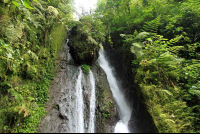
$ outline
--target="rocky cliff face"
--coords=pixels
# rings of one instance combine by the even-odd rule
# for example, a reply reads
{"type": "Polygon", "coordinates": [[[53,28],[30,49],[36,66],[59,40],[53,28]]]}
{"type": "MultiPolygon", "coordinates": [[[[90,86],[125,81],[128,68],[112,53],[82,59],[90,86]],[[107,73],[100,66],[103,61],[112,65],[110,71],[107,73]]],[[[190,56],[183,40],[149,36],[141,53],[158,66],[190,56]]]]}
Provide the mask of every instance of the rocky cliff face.
{"type": "MultiPolygon", "coordinates": [[[[74,65],[73,58],[72,60],[69,54],[68,55],[69,50],[68,46],[64,45],[61,52],[56,61],[56,74],[54,79],[52,82],[49,92],[50,99],[47,103],[47,109],[46,107],[47,114],[45,118],[41,122],[38,132],[43,133],[64,133],[75,132],[76,124],[75,119],[76,121],[76,106],[75,108],[76,102],[76,85],[79,73],[80,67],[74,65]]],[[[118,119],[117,109],[110,90],[106,75],[102,69],[97,65],[93,65],[91,69],[94,75],[96,86],[96,111],[95,132],[103,133],[114,132],[114,127],[118,119]]],[[[88,130],[90,111],[90,106],[91,86],[89,76],[83,73],[81,84],[83,90],[84,106],[84,127],[86,133],[88,130]]]]}

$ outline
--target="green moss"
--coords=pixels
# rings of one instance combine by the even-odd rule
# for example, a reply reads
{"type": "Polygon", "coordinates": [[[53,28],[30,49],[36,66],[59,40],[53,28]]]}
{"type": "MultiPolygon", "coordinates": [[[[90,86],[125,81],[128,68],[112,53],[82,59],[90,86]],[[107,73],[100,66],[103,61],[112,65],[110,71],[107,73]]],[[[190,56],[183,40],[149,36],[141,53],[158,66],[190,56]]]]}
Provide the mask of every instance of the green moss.
{"type": "Polygon", "coordinates": [[[56,52],[60,50],[63,43],[64,39],[66,39],[66,29],[64,25],[58,25],[52,29],[50,33],[50,44],[52,48],[53,52],[53,54],[56,58],[56,52]]]}
{"type": "Polygon", "coordinates": [[[105,118],[106,118],[110,117],[110,113],[106,111],[107,112],[102,113],[105,118]]]}
{"type": "Polygon", "coordinates": [[[59,105],[57,103],[54,107],[55,109],[59,110],[59,105]]]}
{"type": "Polygon", "coordinates": [[[85,64],[84,64],[80,67],[82,67],[83,71],[85,74],[89,74],[90,68],[90,66],[85,64]]]}

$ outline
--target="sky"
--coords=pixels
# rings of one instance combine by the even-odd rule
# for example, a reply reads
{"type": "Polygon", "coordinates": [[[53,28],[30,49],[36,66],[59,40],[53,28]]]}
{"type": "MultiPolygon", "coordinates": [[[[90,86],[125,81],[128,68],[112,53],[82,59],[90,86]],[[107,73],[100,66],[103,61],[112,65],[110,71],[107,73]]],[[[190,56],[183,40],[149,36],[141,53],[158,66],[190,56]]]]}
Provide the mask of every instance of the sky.
{"type": "Polygon", "coordinates": [[[96,6],[95,5],[97,2],[97,0],[74,0],[75,2],[76,11],[79,13],[77,14],[75,12],[74,16],[77,20],[78,18],[78,16],[76,15],[81,14],[82,13],[82,9],[80,8],[83,8],[85,12],[86,10],[89,14],[90,12],[90,8],[93,9],[95,9],[96,6]]]}

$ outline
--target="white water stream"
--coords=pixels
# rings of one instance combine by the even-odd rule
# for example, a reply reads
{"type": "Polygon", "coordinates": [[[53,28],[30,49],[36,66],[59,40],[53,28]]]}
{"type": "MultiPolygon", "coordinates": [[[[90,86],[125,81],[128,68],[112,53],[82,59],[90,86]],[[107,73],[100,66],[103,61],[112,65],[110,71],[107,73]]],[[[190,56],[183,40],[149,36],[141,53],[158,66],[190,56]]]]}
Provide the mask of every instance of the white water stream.
{"type": "Polygon", "coordinates": [[[89,74],[91,86],[92,89],[91,90],[90,106],[90,111],[89,126],[88,133],[94,133],[95,131],[95,111],[96,105],[95,104],[96,100],[95,91],[95,81],[92,71],[90,71],[89,74]]]}
{"type": "Polygon", "coordinates": [[[113,73],[113,71],[105,57],[105,55],[103,51],[101,49],[99,53],[100,55],[100,56],[98,60],[99,65],[102,67],[105,72],[106,73],[109,84],[114,98],[116,102],[118,107],[118,111],[120,116],[120,121],[116,124],[115,129],[115,133],[129,133],[128,126],[128,121],[129,121],[131,117],[132,109],[127,103],[124,95],[121,91],[120,86],[115,77],[113,73]]]}
{"type": "Polygon", "coordinates": [[[81,68],[79,68],[80,72],[77,80],[76,87],[76,98],[77,96],[76,103],[76,115],[77,113],[76,118],[77,116],[76,121],[76,133],[82,133],[86,132],[84,130],[84,106],[83,95],[83,91],[81,83],[82,77],[82,73],[83,75],[81,68]]]}
{"type": "MultiPolygon", "coordinates": [[[[83,73],[81,67],[79,67],[78,72],[79,70],[79,74],[77,79],[76,82],[75,90],[76,90],[75,94],[73,95],[73,91],[72,90],[69,94],[70,97],[68,101],[69,101],[69,115],[68,113],[69,121],[69,127],[72,133],[84,133],[85,131],[84,120],[88,120],[86,119],[84,119],[84,101],[82,85],[82,81],[83,73]],[[75,108],[73,105],[73,97],[74,95],[75,97],[75,108]]],[[[95,86],[95,80],[92,72],[90,69],[89,76],[91,87],[90,106],[89,126],[88,129],[88,133],[95,133],[95,111],[96,105],[95,86]]],[[[69,62],[72,58],[68,48],[67,58],[67,62],[69,62]]],[[[66,45],[68,45],[69,39],[67,39],[66,45]]]]}

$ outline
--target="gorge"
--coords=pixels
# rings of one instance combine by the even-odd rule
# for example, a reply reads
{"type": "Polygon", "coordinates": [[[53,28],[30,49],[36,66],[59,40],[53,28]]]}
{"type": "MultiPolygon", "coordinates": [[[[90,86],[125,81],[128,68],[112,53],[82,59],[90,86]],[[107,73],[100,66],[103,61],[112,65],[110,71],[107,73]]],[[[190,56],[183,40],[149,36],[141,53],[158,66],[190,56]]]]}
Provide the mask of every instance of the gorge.
{"type": "MultiPolygon", "coordinates": [[[[105,50],[104,51],[100,50],[98,60],[91,67],[88,74],[83,73],[81,66],[77,66],[70,53],[68,43],[70,39],[67,39],[67,43],[63,46],[63,50],[60,55],[59,61],[57,61],[57,65],[60,69],[54,80],[50,89],[50,99],[48,103],[47,115],[42,121],[40,127],[39,132],[44,133],[48,132],[53,133],[53,132],[57,133],[59,132],[66,133],[70,132],[75,133],[86,133],[84,132],[93,133],[112,133],[147,132],[157,132],[150,117],[145,115],[140,115],[141,117],[134,117],[133,112],[138,113],[139,111],[134,108],[133,100],[135,100],[131,94],[128,95],[124,92],[130,92],[128,88],[122,86],[123,80],[120,80],[119,76],[116,71],[116,67],[111,67],[106,59],[109,58],[109,51],[105,50]],[[146,116],[145,121],[141,124],[134,125],[139,121],[135,120],[140,120],[142,116],[146,116]],[[104,55],[108,52],[108,56],[104,55]],[[58,105],[58,109],[54,108],[58,105]],[[144,126],[140,129],[140,125],[144,126]],[[132,120],[134,123],[129,122],[132,120]]],[[[108,50],[112,51],[109,47],[108,50]]],[[[135,105],[141,105],[140,103],[135,105]]],[[[143,112],[141,113],[148,114],[143,112]]]]}
{"type": "Polygon", "coordinates": [[[78,0],[0,0],[0,133],[112,133],[200,133],[200,33],[200,14],[199,10],[200,4],[199,0],[78,0]]]}

